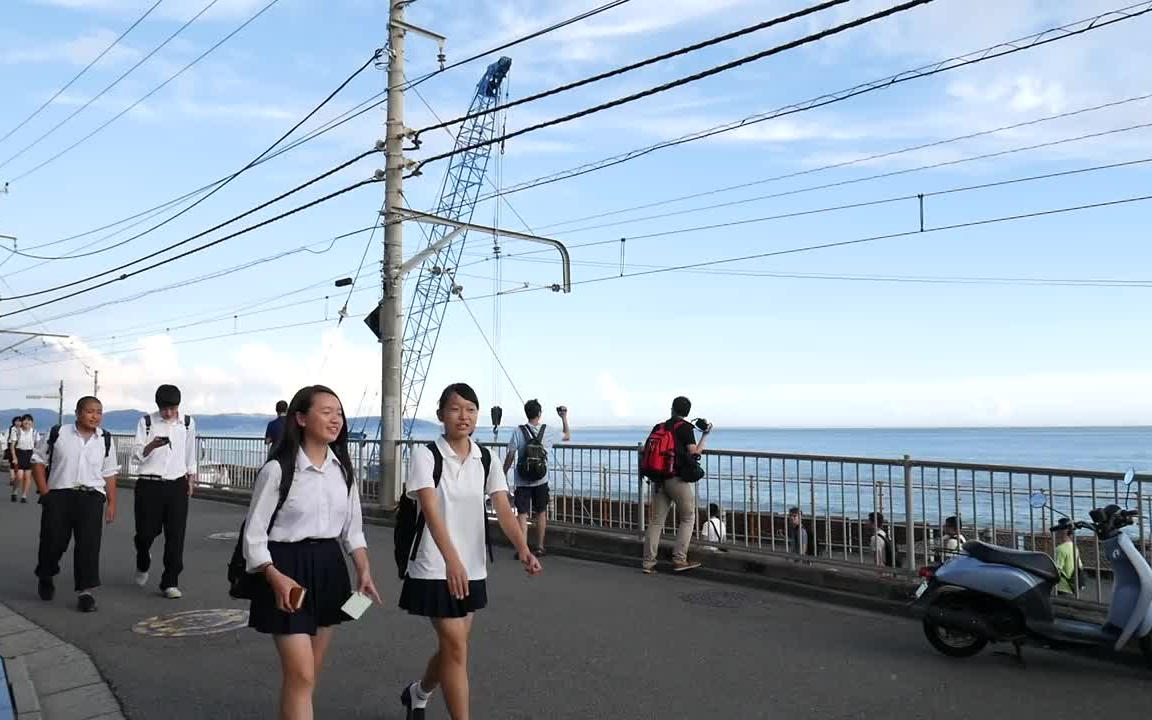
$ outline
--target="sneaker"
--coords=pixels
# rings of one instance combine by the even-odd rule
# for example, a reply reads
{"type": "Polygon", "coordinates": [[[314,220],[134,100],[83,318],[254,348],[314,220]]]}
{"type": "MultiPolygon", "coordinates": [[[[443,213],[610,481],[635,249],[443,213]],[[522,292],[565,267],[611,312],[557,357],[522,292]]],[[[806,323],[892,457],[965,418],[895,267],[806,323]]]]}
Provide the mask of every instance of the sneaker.
{"type": "Polygon", "coordinates": [[[49,578],[41,578],[38,582],[38,593],[41,600],[46,601],[50,601],[54,598],[55,588],[53,580],[49,578]]]}
{"type": "Polygon", "coordinates": [[[83,592],[78,595],[78,608],[81,612],[88,613],[96,611],[97,607],[97,603],[95,598],[90,592],[83,592]]]}
{"type": "Polygon", "coordinates": [[[401,702],[406,711],[405,720],[424,720],[425,716],[425,708],[413,708],[412,686],[416,683],[414,683],[405,687],[401,695],[401,702]]]}
{"type": "Polygon", "coordinates": [[[544,558],[547,554],[546,550],[542,547],[532,551],[536,558],[544,558]]]}
{"type": "Polygon", "coordinates": [[[683,572],[695,569],[701,567],[701,563],[697,562],[674,562],[674,572],[683,572]]]}
{"type": "Polygon", "coordinates": [[[137,586],[142,588],[145,587],[149,578],[149,571],[144,571],[142,572],[138,571],[135,575],[135,583],[137,586]]]}
{"type": "Polygon", "coordinates": [[[653,575],[657,573],[656,565],[649,567],[642,567],[642,572],[647,575],[653,575]]]}
{"type": "Polygon", "coordinates": [[[14,491],[11,495],[11,499],[10,497],[12,503],[16,503],[17,501],[17,495],[14,491]]]}
{"type": "Polygon", "coordinates": [[[20,499],[20,503],[25,504],[29,501],[28,500],[27,497],[21,497],[20,499]]]}
{"type": "Polygon", "coordinates": [[[162,590],[162,594],[168,599],[172,599],[173,600],[182,598],[183,596],[182,592],[176,587],[170,587],[162,590]]]}

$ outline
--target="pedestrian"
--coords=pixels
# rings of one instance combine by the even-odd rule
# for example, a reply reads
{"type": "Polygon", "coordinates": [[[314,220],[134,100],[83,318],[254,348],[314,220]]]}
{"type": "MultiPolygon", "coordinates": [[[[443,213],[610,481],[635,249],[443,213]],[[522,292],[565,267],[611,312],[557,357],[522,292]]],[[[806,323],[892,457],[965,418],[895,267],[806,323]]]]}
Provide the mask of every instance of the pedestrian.
{"type": "MultiPolygon", "coordinates": [[[[518,427],[510,437],[504,462],[504,474],[512,473],[512,483],[515,509],[522,534],[527,537],[527,526],[530,515],[534,517],[536,532],[536,544],[533,551],[537,558],[546,556],[545,539],[549,498],[548,463],[555,440],[555,432],[549,432],[547,426],[541,423],[542,405],[538,400],[532,399],[525,403],[524,407],[527,423],[518,427]]],[[[561,405],[557,410],[562,423],[561,441],[568,442],[571,438],[567,409],[561,405]]]]}
{"type": "Polygon", "coordinates": [[[277,417],[267,424],[264,440],[266,447],[270,450],[280,438],[283,431],[286,416],[288,409],[288,402],[281,400],[276,403],[275,409],[277,417]]]}
{"type": "Polygon", "coordinates": [[[28,492],[32,484],[32,459],[35,448],[39,443],[40,437],[34,428],[34,420],[32,414],[25,414],[14,427],[15,439],[12,444],[15,463],[11,466],[15,482],[12,492],[12,502],[16,502],[18,493],[20,503],[27,503],[28,492]]]}
{"type": "Polygon", "coordinates": [[[407,495],[414,499],[424,521],[414,539],[398,605],[410,614],[431,618],[439,646],[428,662],[422,678],[407,685],[400,694],[407,720],[423,720],[430,696],[441,684],[451,720],[469,720],[470,708],[467,663],[469,637],[475,613],[487,605],[486,569],[487,523],[484,498],[489,497],[505,536],[512,542],[527,573],[534,576],[542,570],[539,560],[531,553],[512,509],[504,472],[487,451],[470,439],[477,422],[480,402],[474,390],[463,382],[447,386],[440,397],[436,416],[443,424],[443,435],[430,444],[417,446],[412,452],[407,479],[407,495]]]}
{"type": "Polygon", "coordinates": [[[287,410],[285,426],[270,460],[259,470],[244,528],[242,545],[247,571],[262,574],[267,581],[261,583],[251,602],[249,626],[261,633],[272,635],[281,662],[280,716],[281,720],[312,719],[314,688],[335,627],[349,618],[341,609],[353,593],[343,552],[352,557],[357,577],[355,588],[378,604],[382,602],[372,579],[361,510],[361,502],[347,443],[347,422],[339,399],[333,390],[316,384],[297,391],[287,410]]]}
{"type": "Polygon", "coordinates": [[[791,507],[788,512],[788,521],[786,531],[786,552],[802,555],[808,555],[809,539],[807,529],[803,526],[801,510],[797,507],[791,507]]]}
{"type": "Polygon", "coordinates": [[[709,503],[709,519],[705,524],[703,530],[703,539],[708,542],[723,543],[726,537],[726,527],[724,519],[718,504],[714,503],[709,503]]]}
{"type": "Polygon", "coordinates": [[[11,502],[15,503],[18,499],[18,492],[19,482],[18,478],[19,468],[19,464],[15,450],[15,444],[18,437],[18,433],[19,427],[22,421],[22,416],[12,417],[10,428],[4,443],[5,455],[9,462],[11,493],[11,502]]]}
{"type": "Polygon", "coordinates": [[[1057,592],[1061,595],[1075,595],[1078,589],[1086,585],[1080,580],[1083,566],[1076,547],[1073,523],[1063,518],[1051,530],[1054,534],[1056,543],[1055,552],[1055,562],[1058,572],[1059,580],[1057,586],[1057,592]]]}
{"type": "Polygon", "coordinates": [[[93,612],[98,608],[94,592],[100,584],[100,551],[103,523],[112,524],[116,514],[116,491],[117,457],[112,436],[100,427],[103,417],[103,406],[97,398],[88,396],[78,400],[75,424],[54,427],[32,455],[33,473],[39,490],[42,509],[37,567],[38,593],[42,600],[51,601],[55,594],[54,578],[60,571],[59,561],[73,539],[74,586],[80,612],[93,612]]]}
{"type": "Polygon", "coordinates": [[[652,513],[645,538],[642,568],[645,574],[655,574],[660,535],[671,507],[676,506],[679,522],[673,549],[673,568],[676,573],[698,568],[701,563],[688,561],[688,551],[696,518],[694,485],[703,475],[698,459],[713,428],[706,420],[696,420],[696,426],[702,433],[700,440],[696,441],[693,425],[685,419],[691,411],[691,401],[681,395],[673,400],[670,419],[653,427],[642,453],[640,473],[651,481],[652,513]]]}
{"type": "Polygon", "coordinates": [[[151,563],[151,547],[162,531],[164,536],[163,571],[159,584],[160,591],[167,599],[180,599],[183,595],[179,585],[179,577],[183,569],[183,554],[190,498],[194,491],[198,468],[198,456],[195,423],[193,417],[180,413],[181,391],[175,385],[165,384],[157,388],[154,398],[159,411],[142,417],[138,422],[133,444],[132,457],[139,466],[134,496],[136,567],[135,584],[143,588],[148,582],[151,563]]]}
{"type": "Polygon", "coordinates": [[[872,511],[867,517],[866,528],[870,534],[869,547],[874,564],[896,567],[896,550],[894,542],[885,529],[885,519],[882,513],[872,511]]]}
{"type": "Polygon", "coordinates": [[[945,519],[942,529],[942,562],[953,557],[964,553],[963,548],[967,541],[961,531],[960,522],[957,516],[950,516],[945,519]]]}

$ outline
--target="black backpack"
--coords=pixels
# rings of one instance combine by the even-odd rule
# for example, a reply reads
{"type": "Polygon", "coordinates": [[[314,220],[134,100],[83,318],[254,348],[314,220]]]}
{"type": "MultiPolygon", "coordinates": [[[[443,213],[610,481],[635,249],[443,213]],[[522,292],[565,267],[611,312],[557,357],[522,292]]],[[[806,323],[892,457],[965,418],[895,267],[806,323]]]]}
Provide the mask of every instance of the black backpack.
{"type": "MultiPolygon", "coordinates": [[[[406,579],[408,562],[415,560],[425,525],[424,515],[418,511],[417,503],[407,496],[406,490],[402,492],[396,513],[394,533],[394,556],[400,580],[406,579]]],[[[443,457],[436,442],[430,442],[425,445],[432,454],[434,463],[433,470],[434,488],[438,488],[443,472],[443,457]]],[[[486,485],[492,462],[491,453],[487,448],[480,446],[481,459],[486,485]]],[[[485,543],[489,559],[494,561],[488,527],[486,504],[482,504],[481,509],[484,515],[485,543]]]]}
{"type": "MultiPolygon", "coordinates": [[[[266,582],[262,575],[248,572],[243,552],[243,541],[246,522],[242,522],[236,544],[227,568],[227,577],[229,584],[229,595],[236,599],[252,600],[257,594],[262,583],[266,582]]],[[[281,462],[281,479],[279,485],[277,503],[268,525],[267,532],[270,533],[287,498],[294,478],[295,462],[281,462]]]]}
{"type": "Polygon", "coordinates": [[[898,552],[893,538],[885,531],[879,529],[875,531],[875,535],[879,536],[883,541],[885,546],[883,551],[884,563],[886,566],[895,568],[900,566],[898,552]]]}
{"type": "Polygon", "coordinates": [[[518,479],[534,483],[547,477],[548,452],[543,443],[547,425],[541,425],[534,435],[529,425],[521,425],[520,430],[524,438],[524,448],[517,460],[516,470],[518,479]]]}
{"type": "MultiPolygon", "coordinates": [[[[47,442],[47,447],[48,451],[46,467],[46,477],[50,477],[51,472],[52,460],[55,445],[58,440],[61,427],[60,425],[53,425],[50,430],[47,442]]],[[[112,442],[112,435],[101,428],[99,431],[102,435],[105,449],[104,456],[107,457],[110,453],[112,442]]]]}

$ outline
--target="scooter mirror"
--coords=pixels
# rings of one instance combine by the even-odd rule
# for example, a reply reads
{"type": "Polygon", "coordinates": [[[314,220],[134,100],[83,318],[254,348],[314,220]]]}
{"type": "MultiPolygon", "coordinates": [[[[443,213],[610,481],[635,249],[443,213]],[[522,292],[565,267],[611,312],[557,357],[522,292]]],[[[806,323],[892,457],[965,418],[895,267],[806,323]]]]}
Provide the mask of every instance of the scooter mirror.
{"type": "Polygon", "coordinates": [[[1032,508],[1037,509],[1044,508],[1047,504],[1047,496],[1042,492],[1036,492],[1029,497],[1029,504],[1032,508]]]}
{"type": "Polygon", "coordinates": [[[1123,478],[1123,483],[1127,486],[1131,485],[1134,481],[1135,477],[1135,472],[1134,468],[1129,468],[1126,472],[1123,478]]]}

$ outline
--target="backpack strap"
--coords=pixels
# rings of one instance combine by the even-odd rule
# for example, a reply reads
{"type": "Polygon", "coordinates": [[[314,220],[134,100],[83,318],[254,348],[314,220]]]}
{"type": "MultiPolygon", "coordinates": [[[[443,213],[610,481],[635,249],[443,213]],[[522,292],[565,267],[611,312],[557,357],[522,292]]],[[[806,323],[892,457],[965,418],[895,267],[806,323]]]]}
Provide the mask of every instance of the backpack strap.
{"type": "Polygon", "coordinates": [[[48,449],[48,454],[46,466],[46,478],[50,476],[51,471],[53,454],[55,445],[59,437],[61,426],[59,425],[54,425],[50,430],[47,443],[48,449]]]}
{"type": "MultiPolygon", "coordinates": [[[[485,544],[489,561],[494,563],[494,558],[487,515],[486,504],[482,502],[481,508],[483,513],[485,544]]],[[[484,487],[486,488],[491,467],[492,459],[490,451],[485,447],[481,445],[480,447],[481,461],[484,472],[484,487]]]]}
{"type": "MultiPolygon", "coordinates": [[[[436,442],[427,442],[425,446],[430,452],[433,458],[433,469],[432,476],[435,489],[439,487],[443,471],[443,456],[436,442]]],[[[421,540],[425,527],[425,516],[421,510],[418,515],[415,525],[411,551],[409,557],[409,562],[415,562],[421,540]]]]}
{"type": "Polygon", "coordinates": [[[534,443],[538,445],[542,445],[547,425],[541,425],[539,429],[534,438],[534,443]]]}
{"type": "Polygon", "coordinates": [[[143,419],[145,424],[146,434],[146,438],[150,436],[152,427],[152,420],[150,414],[144,414],[143,419]]]}
{"type": "Polygon", "coordinates": [[[192,418],[191,416],[185,414],[184,419],[184,425],[186,429],[189,429],[191,424],[192,418]]]}
{"type": "Polygon", "coordinates": [[[105,451],[104,452],[104,457],[107,458],[110,453],[112,442],[112,434],[106,431],[102,430],[101,431],[103,438],[105,451]]]}

